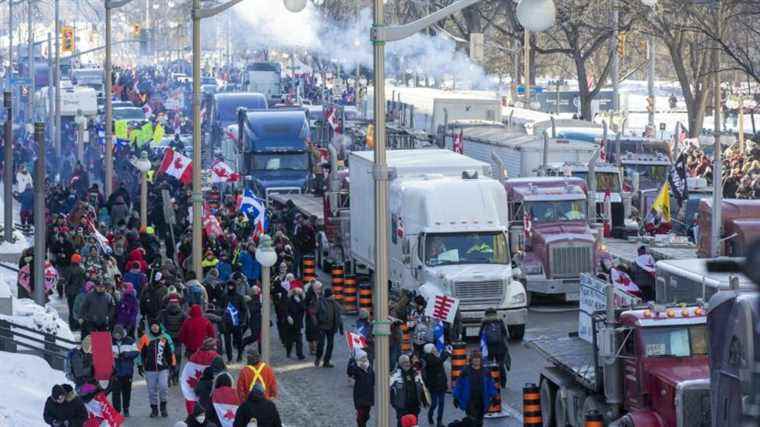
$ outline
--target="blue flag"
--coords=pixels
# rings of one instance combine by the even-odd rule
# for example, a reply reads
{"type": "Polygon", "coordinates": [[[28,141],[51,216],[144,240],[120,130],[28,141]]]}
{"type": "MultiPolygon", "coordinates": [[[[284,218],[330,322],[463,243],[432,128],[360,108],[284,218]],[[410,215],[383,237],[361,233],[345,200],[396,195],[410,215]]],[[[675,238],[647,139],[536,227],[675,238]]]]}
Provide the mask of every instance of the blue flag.
{"type": "Polygon", "coordinates": [[[262,233],[266,232],[268,227],[266,212],[266,204],[263,200],[255,196],[252,190],[246,189],[244,192],[240,207],[240,211],[244,213],[252,222],[254,229],[262,233]]]}

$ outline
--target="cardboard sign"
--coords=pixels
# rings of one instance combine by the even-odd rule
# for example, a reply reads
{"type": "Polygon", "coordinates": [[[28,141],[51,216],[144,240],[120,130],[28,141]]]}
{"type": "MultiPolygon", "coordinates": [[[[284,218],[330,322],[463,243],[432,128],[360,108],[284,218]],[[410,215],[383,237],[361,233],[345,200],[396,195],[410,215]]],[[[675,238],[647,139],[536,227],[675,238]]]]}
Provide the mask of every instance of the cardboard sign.
{"type": "MultiPolygon", "coordinates": [[[[585,340],[590,343],[593,341],[592,316],[594,312],[607,310],[606,288],[611,284],[587,274],[582,274],[580,280],[580,305],[578,327],[578,334],[580,338],[585,340]]],[[[614,303],[616,307],[623,307],[637,304],[641,302],[640,299],[621,290],[616,288],[614,296],[614,303]]]]}
{"type": "Polygon", "coordinates": [[[112,345],[112,338],[110,332],[93,332],[89,335],[91,336],[94,376],[97,381],[106,381],[110,379],[112,375],[114,367],[114,359],[112,345]]]}

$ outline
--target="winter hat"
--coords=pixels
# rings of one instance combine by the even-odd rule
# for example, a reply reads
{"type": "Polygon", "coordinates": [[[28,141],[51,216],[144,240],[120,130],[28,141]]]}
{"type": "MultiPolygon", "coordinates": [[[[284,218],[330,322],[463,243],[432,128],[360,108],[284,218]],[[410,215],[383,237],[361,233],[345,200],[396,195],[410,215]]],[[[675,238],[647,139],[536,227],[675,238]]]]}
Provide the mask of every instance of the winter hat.
{"type": "Polygon", "coordinates": [[[332,288],[327,288],[325,289],[324,290],[324,297],[327,298],[331,297],[333,294],[332,288]]]}
{"type": "Polygon", "coordinates": [[[82,258],[80,254],[76,253],[74,253],[71,257],[70,261],[74,264],[78,264],[81,262],[82,258]]]}
{"type": "Polygon", "coordinates": [[[430,343],[428,343],[423,346],[424,353],[429,354],[433,353],[434,348],[435,348],[434,344],[430,343]]]}
{"type": "Polygon", "coordinates": [[[208,351],[210,351],[216,349],[216,339],[211,337],[208,337],[204,339],[202,343],[201,350],[208,351]]]}
{"type": "Polygon", "coordinates": [[[219,372],[224,371],[226,368],[222,357],[220,356],[216,356],[213,360],[211,364],[211,367],[213,371],[219,372]]]}
{"type": "Polygon", "coordinates": [[[62,396],[65,396],[66,392],[62,386],[60,385],[53,385],[51,393],[51,397],[55,400],[56,400],[62,396]]]}
{"type": "Polygon", "coordinates": [[[95,285],[92,281],[87,281],[84,286],[85,293],[86,292],[90,292],[94,289],[95,285]]]}
{"type": "Polygon", "coordinates": [[[130,294],[134,295],[135,293],[134,285],[132,283],[128,282],[123,282],[122,285],[122,290],[124,294],[130,294]]]}
{"type": "Polygon", "coordinates": [[[411,361],[408,355],[404,354],[402,354],[398,359],[398,364],[401,368],[402,365],[411,365],[411,361]]]}
{"type": "Polygon", "coordinates": [[[254,386],[253,386],[250,393],[257,397],[262,398],[265,396],[265,392],[264,385],[260,382],[256,382],[254,386]]]}
{"type": "Polygon", "coordinates": [[[118,324],[116,325],[115,325],[113,329],[112,336],[116,337],[118,334],[121,338],[125,337],[126,333],[124,328],[122,325],[118,324]]]}
{"type": "Polygon", "coordinates": [[[402,427],[416,427],[418,426],[418,422],[417,417],[413,414],[406,414],[408,415],[404,415],[401,419],[401,423],[402,427]]]}
{"type": "Polygon", "coordinates": [[[360,319],[361,319],[365,320],[369,318],[369,312],[366,308],[362,308],[359,310],[358,317],[360,319]]]}
{"type": "Polygon", "coordinates": [[[247,362],[249,365],[253,365],[257,364],[260,360],[260,354],[256,348],[249,350],[247,353],[247,362]]]}

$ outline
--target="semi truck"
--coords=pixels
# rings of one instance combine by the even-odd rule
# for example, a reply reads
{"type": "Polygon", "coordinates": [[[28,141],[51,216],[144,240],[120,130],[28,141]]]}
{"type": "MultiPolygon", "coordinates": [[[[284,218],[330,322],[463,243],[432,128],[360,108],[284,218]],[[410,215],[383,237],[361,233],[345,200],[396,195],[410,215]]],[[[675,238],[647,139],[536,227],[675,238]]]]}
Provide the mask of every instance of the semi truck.
{"type": "MultiPolygon", "coordinates": [[[[754,289],[754,285],[750,279],[742,273],[708,272],[704,259],[672,259],[658,261],[655,266],[655,294],[657,303],[694,303],[699,300],[709,301],[712,296],[721,291],[735,287],[746,290],[754,289]]],[[[720,258],[724,260],[738,260],[738,258],[720,258]]]]}
{"type": "Polygon", "coordinates": [[[510,249],[515,254],[515,261],[520,270],[518,276],[527,288],[529,305],[534,294],[559,295],[567,301],[578,301],[580,297],[579,290],[579,281],[581,273],[592,273],[596,272],[598,243],[596,235],[588,225],[585,180],[571,177],[508,178],[504,184],[507,192],[509,223],[510,249]]]}
{"type": "MultiPolygon", "coordinates": [[[[441,294],[459,298],[459,314],[466,333],[469,328],[478,327],[486,309],[494,308],[507,326],[512,339],[521,339],[524,334],[527,314],[525,289],[521,283],[513,278],[507,235],[507,202],[504,187],[497,181],[489,177],[490,165],[444,149],[390,150],[387,159],[393,177],[389,185],[389,278],[392,294],[405,289],[429,299],[441,294]]],[[[357,151],[349,153],[350,209],[350,251],[355,269],[374,270],[375,246],[375,196],[373,176],[374,156],[371,151],[357,151]]]]}
{"type": "MultiPolygon", "coordinates": [[[[748,251],[750,244],[760,237],[760,200],[740,199],[722,199],[722,238],[720,242],[720,255],[735,257],[749,256],[748,251]]],[[[711,237],[712,209],[713,200],[709,198],[700,199],[697,222],[697,257],[704,258],[711,256],[713,242],[711,237]]]]}
{"type": "Polygon", "coordinates": [[[603,416],[603,425],[613,427],[710,427],[710,376],[706,330],[706,309],[699,305],[636,305],[624,307],[614,301],[627,301],[612,286],[589,276],[584,276],[584,282],[589,281],[593,286],[584,287],[584,298],[589,298],[588,305],[597,308],[591,312],[588,324],[579,323],[578,336],[531,340],[530,344],[549,361],[540,376],[541,412],[544,426],[583,426],[586,413],[596,411],[603,416]],[[599,288],[605,289],[604,297],[599,302],[594,296],[599,288]]]}
{"type": "Polygon", "coordinates": [[[280,63],[270,62],[261,62],[250,64],[246,68],[246,84],[248,92],[255,92],[264,94],[271,105],[277,104],[282,101],[282,72],[280,63]]]}
{"type": "Polygon", "coordinates": [[[238,109],[238,131],[239,145],[242,149],[243,160],[241,166],[241,171],[246,188],[250,188],[260,197],[268,199],[269,194],[279,192],[301,193],[307,189],[310,172],[310,157],[307,150],[310,139],[310,131],[304,111],[300,109],[288,110],[252,110],[238,109]]]}

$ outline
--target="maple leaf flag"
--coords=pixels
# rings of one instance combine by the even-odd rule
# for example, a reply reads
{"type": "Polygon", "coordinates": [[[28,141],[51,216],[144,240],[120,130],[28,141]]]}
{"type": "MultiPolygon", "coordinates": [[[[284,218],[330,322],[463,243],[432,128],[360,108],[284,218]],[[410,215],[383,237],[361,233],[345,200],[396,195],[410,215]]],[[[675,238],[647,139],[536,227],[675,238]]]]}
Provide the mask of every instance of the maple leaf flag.
{"type": "Polygon", "coordinates": [[[198,398],[194,391],[194,389],[201,378],[204,370],[210,365],[204,365],[189,361],[185,365],[182,371],[180,381],[180,388],[185,399],[189,401],[197,401],[198,398]]]}
{"type": "Polygon", "coordinates": [[[211,169],[213,173],[212,172],[211,181],[213,183],[221,183],[236,182],[240,180],[240,174],[233,171],[233,170],[226,162],[219,160],[213,164],[211,169]]]}
{"type": "Polygon", "coordinates": [[[87,427],[118,427],[122,425],[124,421],[124,416],[113,407],[108,400],[105,393],[101,393],[98,394],[91,400],[85,404],[89,418],[83,425],[87,427]]]}
{"type": "Polygon", "coordinates": [[[328,113],[327,120],[328,124],[330,125],[333,130],[333,131],[338,132],[339,130],[339,124],[337,116],[337,110],[338,109],[334,108],[328,113]]]}
{"type": "Polygon", "coordinates": [[[350,352],[352,353],[358,348],[366,348],[368,345],[366,338],[360,334],[352,332],[348,332],[346,335],[347,344],[350,352]]]}
{"type": "Polygon", "coordinates": [[[170,148],[168,148],[165,153],[163,160],[158,170],[159,173],[165,173],[178,179],[183,184],[188,185],[192,180],[192,162],[190,158],[170,148]]]}
{"type": "Polygon", "coordinates": [[[212,398],[213,405],[221,425],[221,427],[233,427],[234,422],[237,410],[240,404],[236,390],[231,387],[223,386],[214,390],[212,398]]]}
{"type": "Polygon", "coordinates": [[[459,299],[450,296],[442,295],[436,295],[432,300],[427,302],[425,313],[426,316],[442,321],[453,324],[458,307],[459,299]]]}

